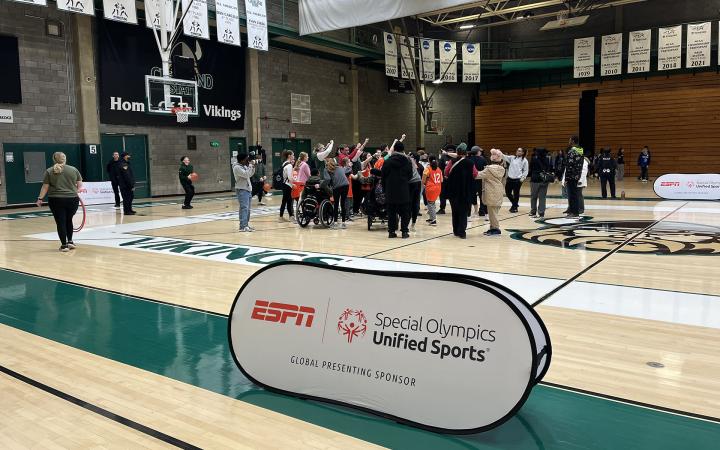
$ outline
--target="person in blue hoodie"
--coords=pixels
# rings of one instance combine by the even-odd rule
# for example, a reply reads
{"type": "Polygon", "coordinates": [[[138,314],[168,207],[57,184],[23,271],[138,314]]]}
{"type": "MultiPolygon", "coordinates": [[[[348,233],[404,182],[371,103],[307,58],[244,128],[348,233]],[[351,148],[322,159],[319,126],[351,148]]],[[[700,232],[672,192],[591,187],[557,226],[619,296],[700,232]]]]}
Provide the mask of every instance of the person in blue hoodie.
{"type": "Polygon", "coordinates": [[[642,151],[638,158],[638,166],[640,166],[641,172],[639,179],[643,182],[648,182],[648,170],[651,160],[648,146],[644,146],[642,151]]]}

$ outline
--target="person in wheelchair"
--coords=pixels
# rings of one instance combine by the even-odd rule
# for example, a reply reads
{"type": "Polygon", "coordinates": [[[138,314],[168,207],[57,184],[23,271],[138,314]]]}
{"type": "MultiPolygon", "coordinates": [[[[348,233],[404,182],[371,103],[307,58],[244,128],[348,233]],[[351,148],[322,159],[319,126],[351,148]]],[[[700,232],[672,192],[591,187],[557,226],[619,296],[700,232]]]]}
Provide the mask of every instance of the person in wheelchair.
{"type": "Polygon", "coordinates": [[[298,221],[301,227],[307,227],[311,220],[316,224],[321,223],[328,227],[334,222],[333,191],[328,181],[320,177],[318,169],[312,169],[311,175],[307,180],[301,196],[298,221]]]}

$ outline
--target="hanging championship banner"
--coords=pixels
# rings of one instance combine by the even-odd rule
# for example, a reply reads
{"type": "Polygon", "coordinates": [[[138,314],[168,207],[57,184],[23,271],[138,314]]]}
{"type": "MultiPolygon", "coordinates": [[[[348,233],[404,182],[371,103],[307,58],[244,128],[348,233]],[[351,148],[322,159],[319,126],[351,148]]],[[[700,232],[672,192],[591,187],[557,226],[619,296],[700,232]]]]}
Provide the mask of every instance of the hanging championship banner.
{"type": "Polygon", "coordinates": [[[182,9],[185,13],[183,21],[183,31],[186,36],[205,39],[209,39],[208,10],[206,0],[182,0],[182,9]]]}
{"type": "Polygon", "coordinates": [[[648,72],[650,68],[651,40],[651,30],[633,31],[629,33],[628,58],[628,64],[627,73],[633,73],[648,72]]]}
{"type": "Polygon", "coordinates": [[[274,392],[353,407],[413,426],[437,432],[465,434],[486,431],[507,421],[520,409],[533,388],[548,371],[552,352],[549,335],[539,316],[521,297],[506,288],[484,279],[456,274],[373,271],[305,263],[278,263],[261,269],[250,277],[238,292],[229,316],[228,335],[232,357],[245,376],[254,383],[274,392]],[[368,295],[362,287],[373,286],[376,295],[368,295]],[[325,295],[318,296],[317,285],[326,288],[325,295]]]}
{"type": "Polygon", "coordinates": [[[415,46],[415,38],[411,37],[406,39],[404,36],[400,36],[399,39],[401,59],[401,65],[400,69],[402,78],[411,79],[415,79],[415,73],[413,68],[415,64],[416,55],[415,46]]]}
{"type": "Polygon", "coordinates": [[[168,2],[164,0],[144,0],[146,15],[146,27],[149,28],[161,29],[161,12],[164,17],[165,29],[171,31],[174,29],[175,20],[174,19],[174,15],[173,2],[168,2]],[[148,17],[152,17],[152,20],[148,20],[148,17]]]}
{"type": "Polygon", "coordinates": [[[574,78],[585,78],[594,76],[594,65],[595,61],[594,48],[595,37],[590,37],[587,38],[574,39],[574,78]]]}
{"type": "Polygon", "coordinates": [[[385,72],[386,76],[398,77],[397,45],[394,34],[383,32],[384,38],[385,60],[385,72]]]}
{"type": "Polygon", "coordinates": [[[47,0],[11,0],[20,3],[30,4],[40,6],[47,6],[47,0]]]}
{"type": "Polygon", "coordinates": [[[435,41],[430,39],[420,39],[421,55],[421,66],[422,70],[420,71],[422,79],[432,81],[436,79],[435,63],[436,57],[436,50],[435,41]]]}
{"type": "Polygon", "coordinates": [[[265,0],[245,0],[246,16],[247,25],[248,47],[258,50],[268,51],[268,44],[267,19],[266,4],[265,0]]]}
{"type": "Polygon", "coordinates": [[[94,4],[93,0],[57,0],[57,6],[59,10],[89,15],[94,15],[94,4]]]}
{"type": "Polygon", "coordinates": [[[601,76],[605,76],[620,75],[622,72],[622,33],[616,33],[618,34],[607,35],[602,37],[601,50],[601,76]]]}
{"type": "Polygon", "coordinates": [[[665,28],[659,28],[658,57],[658,65],[657,70],[671,70],[681,68],[682,44],[682,25],[665,28]]]}
{"type": "Polygon", "coordinates": [[[104,17],[109,20],[113,20],[124,23],[137,24],[137,17],[135,0],[103,0],[104,17]]]}
{"type": "Polygon", "coordinates": [[[480,48],[479,43],[463,43],[462,46],[463,68],[463,82],[480,82],[481,65],[480,48]]]}
{"type": "Polygon", "coordinates": [[[690,68],[705,67],[710,66],[711,40],[711,22],[707,22],[696,24],[687,24],[686,49],[686,67],[690,68]]]}
{"type": "Polygon", "coordinates": [[[216,10],[217,36],[219,42],[240,46],[241,44],[241,38],[239,28],[239,16],[237,0],[215,0],[216,10]]]}
{"type": "Polygon", "coordinates": [[[439,41],[440,63],[440,74],[442,81],[455,82],[457,81],[457,54],[456,43],[451,41],[439,41]]]}

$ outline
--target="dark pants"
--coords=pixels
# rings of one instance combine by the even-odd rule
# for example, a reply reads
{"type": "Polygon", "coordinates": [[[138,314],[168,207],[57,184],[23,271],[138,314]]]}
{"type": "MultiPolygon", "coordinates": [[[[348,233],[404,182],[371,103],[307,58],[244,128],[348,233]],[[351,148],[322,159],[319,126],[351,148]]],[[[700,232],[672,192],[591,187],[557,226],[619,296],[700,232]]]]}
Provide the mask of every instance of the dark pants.
{"type": "Polygon", "coordinates": [[[519,200],[520,193],[521,183],[520,179],[514,179],[508,178],[506,184],[506,194],[512,205],[510,209],[517,209],[519,200]]]}
{"type": "Polygon", "coordinates": [[[648,180],[648,168],[647,166],[643,167],[641,165],[641,174],[640,179],[643,180],[648,180]]]}
{"type": "Polygon", "coordinates": [[[400,217],[400,228],[402,233],[409,233],[410,211],[410,203],[403,203],[401,204],[387,204],[388,229],[389,233],[395,233],[398,228],[398,214],[400,217]]]}
{"type": "Polygon", "coordinates": [[[359,214],[360,208],[365,196],[365,191],[362,190],[362,184],[357,180],[352,180],[353,202],[352,211],[355,215],[359,214]]]}
{"type": "Polygon", "coordinates": [[[293,209],[293,200],[291,194],[292,188],[286,184],[282,184],[282,194],[283,192],[282,199],[280,209],[280,217],[283,217],[286,206],[290,218],[294,216],[293,209]]]}
{"type": "Polygon", "coordinates": [[[447,197],[446,193],[447,191],[447,184],[444,180],[441,186],[440,201],[440,210],[444,211],[446,207],[447,197]]]}
{"type": "Polygon", "coordinates": [[[346,185],[333,189],[334,205],[334,213],[335,221],[338,221],[340,211],[342,211],[342,222],[346,221],[348,216],[346,207],[348,196],[349,189],[349,185],[346,185]]]}
{"type": "Polygon", "coordinates": [[[263,197],[265,193],[264,188],[264,182],[262,181],[257,181],[252,183],[253,187],[253,195],[257,196],[259,202],[262,202],[263,197]]]}
{"type": "Polygon", "coordinates": [[[487,205],[484,204],[482,200],[482,180],[477,179],[474,181],[475,185],[475,194],[472,204],[475,205],[479,204],[479,210],[478,212],[480,216],[487,215],[487,205]]]}
{"type": "Polygon", "coordinates": [[[130,188],[125,187],[121,186],[120,189],[123,201],[123,207],[124,213],[128,213],[132,211],[132,205],[134,198],[134,191],[130,188]]]}
{"type": "Polygon", "coordinates": [[[579,215],[580,211],[580,194],[581,192],[577,180],[566,180],[566,185],[568,200],[568,215],[579,215]]]}
{"type": "Polygon", "coordinates": [[[117,182],[115,181],[111,181],[111,185],[114,193],[115,205],[116,207],[120,206],[120,201],[119,186],[117,182]]]}
{"type": "Polygon", "coordinates": [[[421,182],[415,182],[409,184],[411,217],[412,224],[415,224],[418,216],[420,212],[420,200],[421,182]]]}
{"type": "Polygon", "coordinates": [[[452,220],[453,232],[455,236],[463,237],[466,235],[467,221],[467,217],[469,206],[467,199],[465,198],[458,199],[450,198],[450,200],[452,211],[452,220]]]}
{"type": "Polygon", "coordinates": [[[602,198],[607,198],[607,185],[609,182],[611,197],[616,198],[616,193],[615,176],[607,175],[600,175],[601,187],[602,198]]]}
{"type": "Polygon", "coordinates": [[[73,232],[73,218],[79,206],[79,197],[68,198],[49,197],[48,201],[49,207],[56,223],[57,232],[62,245],[66,245],[68,241],[72,242],[73,232]]]}
{"type": "Polygon", "coordinates": [[[195,190],[193,185],[189,183],[183,183],[182,186],[185,192],[184,206],[190,206],[190,204],[195,194],[195,190]]]}

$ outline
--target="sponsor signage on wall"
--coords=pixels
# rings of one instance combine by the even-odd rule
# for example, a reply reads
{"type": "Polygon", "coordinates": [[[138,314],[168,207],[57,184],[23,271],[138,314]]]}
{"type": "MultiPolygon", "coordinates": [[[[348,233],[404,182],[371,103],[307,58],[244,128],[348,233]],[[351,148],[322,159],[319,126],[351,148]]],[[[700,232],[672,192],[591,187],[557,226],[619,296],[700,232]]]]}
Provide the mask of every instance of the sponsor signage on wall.
{"type": "Polygon", "coordinates": [[[595,57],[594,50],[595,37],[590,37],[588,38],[574,39],[574,78],[586,78],[594,76],[595,57]]]}
{"type": "Polygon", "coordinates": [[[415,38],[412,37],[406,38],[402,35],[399,42],[401,58],[401,68],[400,66],[401,77],[407,79],[415,79],[415,61],[416,57],[415,46],[415,38]]]}
{"type": "Polygon", "coordinates": [[[125,23],[137,24],[137,16],[135,0],[103,0],[103,7],[105,19],[113,20],[125,23]]]}
{"type": "Polygon", "coordinates": [[[265,0],[245,0],[246,16],[247,25],[248,47],[258,50],[268,51],[268,42],[267,21],[266,4],[265,0]]]}
{"type": "Polygon", "coordinates": [[[59,10],[82,14],[90,15],[94,15],[94,4],[93,0],[57,0],[57,6],[59,10]]]}
{"type": "Polygon", "coordinates": [[[705,67],[710,66],[711,42],[711,21],[697,24],[687,24],[686,49],[686,67],[690,68],[705,67]]]}
{"type": "Polygon", "coordinates": [[[456,42],[448,41],[440,41],[438,41],[439,45],[440,61],[440,74],[442,81],[449,82],[457,82],[457,53],[456,42]]]}
{"type": "Polygon", "coordinates": [[[720,200],[720,174],[665,174],[655,180],[653,188],[656,194],[661,198],[675,200],[720,200]]]}
{"type": "MultiPolygon", "coordinates": [[[[170,114],[149,114],[149,107],[146,101],[146,76],[155,79],[162,76],[161,62],[152,30],[141,27],[128,27],[113,21],[97,21],[98,33],[98,87],[100,118],[102,123],[147,126],[163,125],[177,126],[176,117],[170,114]]],[[[178,40],[186,44],[183,48],[189,49],[196,71],[194,78],[186,84],[197,83],[197,115],[190,118],[190,125],[205,128],[243,129],[245,105],[245,55],[242,48],[223,44],[210,40],[201,40],[181,35],[178,40]]]]}
{"type": "Polygon", "coordinates": [[[85,205],[93,205],[114,203],[114,192],[111,184],[108,180],[107,182],[82,182],[82,189],[77,193],[85,205]]]}
{"type": "Polygon", "coordinates": [[[651,45],[652,41],[651,36],[651,30],[633,31],[629,33],[628,56],[628,73],[635,73],[648,72],[650,69],[650,61],[651,45]]]}
{"type": "Polygon", "coordinates": [[[659,29],[658,38],[658,65],[657,69],[660,71],[678,69],[682,67],[681,61],[682,51],[682,25],[659,29]]]}
{"type": "Polygon", "coordinates": [[[0,123],[13,123],[14,121],[13,110],[7,109],[0,109],[0,123]]]}
{"type": "Polygon", "coordinates": [[[463,43],[462,46],[463,68],[463,82],[480,82],[481,68],[480,45],[479,43],[463,43]]]}
{"type": "Polygon", "coordinates": [[[182,9],[184,13],[183,24],[183,31],[185,35],[197,38],[209,39],[208,12],[206,0],[182,0],[182,9]]]}
{"type": "Polygon", "coordinates": [[[420,72],[423,80],[432,81],[436,79],[435,60],[436,62],[436,49],[435,40],[427,39],[420,39],[421,63],[421,68],[420,72]]]}
{"type": "Polygon", "coordinates": [[[217,37],[219,42],[240,46],[241,44],[241,38],[239,28],[239,13],[237,0],[215,0],[217,31],[217,37]]]}
{"type": "Polygon", "coordinates": [[[539,317],[517,294],[489,281],[464,275],[373,271],[298,263],[283,263],[269,266],[255,273],[239,291],[231,311],[228,331],[232,354],[241,371],[253,382],[276,392],[351,406],[433,431],[455,433],[474,433],[492,428],[506,421],[519,410],[535,384],[540,381],[548,369],[551,355],[549,336],[539,317]],[[366,286],[373,286],[374,295],[367,295],[366,286]],[[317,286],[323,286],[324,295],[318,295],[317,286]]]}
{"type": "Polygon", "coordinates": [[[392,33],[383,32],[384,41],[385,57],[385,72],[386,76],[398,77],[397,44],[395,37],[392,33]]]}
{"type": "Polygon", "coordinates": [[[602,36],[601,51],[601,76],[607,76],[620,75],[622,72],[622,48],[623,36],[621,32],[616,34],[602,36]]]}

